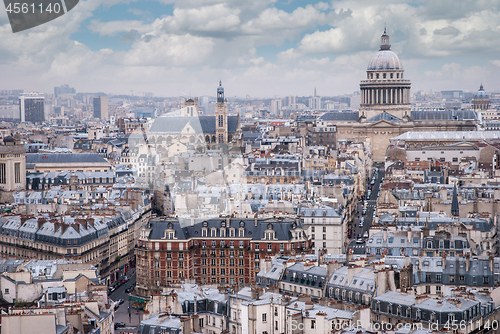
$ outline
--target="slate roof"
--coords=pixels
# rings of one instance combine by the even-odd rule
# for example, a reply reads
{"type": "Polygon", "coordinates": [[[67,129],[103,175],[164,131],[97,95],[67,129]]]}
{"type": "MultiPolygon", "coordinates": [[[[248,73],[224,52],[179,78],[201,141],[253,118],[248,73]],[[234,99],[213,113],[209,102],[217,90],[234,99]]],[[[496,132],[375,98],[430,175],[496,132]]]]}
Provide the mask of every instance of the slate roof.
{"type": "Polygon", "coordinates": [[[470,120],[478,120],[478,114],[473,110],[447,110],[441,111],[419,110],[417,111],[411,111],[411,118],[413,121],[440,120],[453,120],[457,121],[470,120]]]}
{"type": "Polygon", "coordinates": [[[294,281],[294,284],[297,284],[309,287],[322,288],[323,284],[326,279],[326,268],[313,265],[305,266],[303,262],[299,262],[287,268],[281,279],[281,282],[290,282],[294,281]]]}
{"type": "Polygon", "coordinates": [[[304,217],[319,217],[317,218],[326,217],[341,217],[341,215],[334,208],[327,206],[322,206],[318,208],[316,208],[300,207],[297,213],[302,215],[304,217]]]}
{"type": "Polygon", "coordinates": [[[64,153],[56,154],[34,153],[26,154],[26,164],[40,164],[44,163],[59,164],[90,163],[108,163],[102,156],[96,153],[64,153]]]}
{"type": "Polygon", "coordinates": [[[265,278],[271,280],[278,281],[280,278],[283,271],[284,267],[282,262],[275,262],[268,272],[265,272],[265,266],[257,275],[257,277],[261,278],[265,278]]]}
{"type": "Polygon", "coordinates": [[[296,301],[289,304],[286,308],[288,311],[288,309],[300,311],[304,317],[314,319],[316,316],[316,314],[321,312],[326,314],[325,320],[330,320],[339,318],[344,319],[352,319],[354,313],[349,311],[334,308],[320,305],[314,304],[312,309],[307,310],[306,314],[306,303],[301,301],[296,301]]]}
{"type": "Polygon", "coordinates": [[[21,216],[11,216],[0,225],[0,234],[5,235],[14,235],[20,238],[41,242],[67,246],[68,240],[71,246],[82,245],[99,238],[103,235],[108,234],[108,230],[107,225],[98,218],[94,218],[94,225],[89,223],[86,228],[80,223],[75,223],[75,218],[69,217],[64,217],[64,224],[57,224],[51,221],[46,221],[38,229],[38,224],[36,219],[29,219],[21,224],[21,216]],[[72,224],[79,224],[79,231],[76,230],[72,224]]]}
{"type": "Polygon", "coordinates": [[[480,302],[475,300],[467,299],[460,299],[461,303],[460,307],[450,302],[446,299],[442,300],[440,304],[438,299],[428,298],[416,306],[419,309],[427,310],[437,312],[443,313],[456,312],[462,312],[470,308],[475,305],[480,304],[480,302]]]}
{"type": "Polygon", "coordinates": [[[389,303],[395,303],[401,305],[411,306],[415,304],[415,296],[393,291],[389,291],[375,298],[377,302],[378,301],[385,301],[389,303]]]}
{"type": "Polygon", "coordinates": [[[204,223],[208,229],[207,236],[211,237],[211,228],[215,228],[216,233],[215,237],[221,237],[220,232],[221,223],[226,223],[226,238],[228,235],[229,228],[235,228],[235,236],[238,235],[238,229],[241,223],[245,228],[245,237],[252,237],[253,240],[263,240],[264,236],[264,231],[271,227],[275,231],[275,238],[278,240],[285,240],[287,241],[291,239],[291,231],[294,225],[298,228],[303,228],[301,223],[293,219],[285,219],[281,220],[273,219],[259,219],[255,227],[255,219],[230,219],[228,223],[225,218],[215,219],[209,219],[191,226],[181,227],[178,219],[174,218],[163,221],[159,220],[151,220],[150,225],[151,232],[148,239],[158,240],[163,238],[165,229],[172,228],[175,232],[176,239],[188,239],[194,237],[202,237],[201,231],[204,223]]]}
{"type": "Polygon", "coordinates": [[[357,121],[359,117],[359,112],[327,112],[320,116],[319,121],[357,121]]]}
{"type": "Polygon", "coordinates": [[[181,333],[182,331],[181,321],[179,317],[168,316],[160,322],[158,317],[165,314],[153,314],[147,320],[143,320],[139,326],[137,330],[139,334],[158,334],[167,330],[171,333],[181,333]]]}
{"type": "Polygon", "coordinates": [[[17,267],[23,263],[25,261],[21,260],[6,259],[4,260],[0,260],[0,272],[11,272],[9,273],[15,272],[17,271],[17,267]]]}
{"type": "Polygon", "coordinates": [[[397,223],[398,226],[427,226],[431,230],[436,230],[438,225],[450,225],[454,222],[462,223],[465,225],[473,226],[475,230],[483,232],[487,232],[491,231],[494,226],[494,222],[478,218],[466,218],[444,217],[429,217],[423,218],[421,215],[417,222],[417,217],[399,217],[397,223]]]}
{"type": "MultiPolygon", "coordinates": [[[[164,116],[160,116],[154,121],[149,131],[150,134],[167,134],[171,133],[173,134],[178,133],[189,123],[197,134],[216,134],[216,121],[215,116],[182,117],[164,116]]],[[[238,122],[238,116],[227,116],[228,128],[228,133],[232,134],[237,130],[238,122]]]]}
{"type": "MultiPolygon", "coordinates": [[[[353,290],[358,291],[365,293],[373,293],[375,286],[375,270],[370,268],[362,268],[359,272],[354,274],[350,283],[348,280],[348,270],[349,270],[347,266],[343,266],[332,273],[332,275],[327,283],[327,287],[338,287],[349,288],[349,290],[353,290]]],[[[357,270],[354,268],[350,270],[357,270]]]]}

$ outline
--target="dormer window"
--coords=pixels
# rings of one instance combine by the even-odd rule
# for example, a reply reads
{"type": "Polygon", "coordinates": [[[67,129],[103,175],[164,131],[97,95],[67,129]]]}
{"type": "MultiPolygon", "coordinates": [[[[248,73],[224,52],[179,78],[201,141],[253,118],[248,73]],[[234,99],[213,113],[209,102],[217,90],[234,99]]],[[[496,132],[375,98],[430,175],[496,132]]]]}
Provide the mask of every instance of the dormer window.
{"type": "Polygon", "coordinates": [[[207,230],[208,229],[204,228],[202,230],[202,237],[206,237],[207,235],[207,230]]]}
{"type": "Polygon", "coordinates": [[[211,230],[211,237],[216,237],[216,230],[217,229],[213,228],[211,230]]]}
{"type": "Polygon", "coordinates": [[[244,228],[239,228],[239,237],[244,237],[245,233],[245,232],[244,228]]]}
{"type": "Polygon", "coordinates": [[[234,237],[235,235],[235,230],[236,229],[232,228],[230,230],[230,237],[234,237]]]}
{"type": "Polygon", "coordinates": [[[220,237],[224,238],[225,236],[225,228],[221,228],[220,231],[220,237]]]}

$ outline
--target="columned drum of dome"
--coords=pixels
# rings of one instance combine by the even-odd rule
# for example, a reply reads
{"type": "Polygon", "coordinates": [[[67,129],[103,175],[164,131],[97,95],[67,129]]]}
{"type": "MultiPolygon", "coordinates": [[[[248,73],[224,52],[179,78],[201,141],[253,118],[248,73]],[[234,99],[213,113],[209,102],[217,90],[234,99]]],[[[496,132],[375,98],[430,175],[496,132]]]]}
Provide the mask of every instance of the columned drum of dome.
{"type": "Polygon", "coordinates": [[[472,100],[474,110],[476,110],[480,111],[489,109],[491,105],[491,101],[488,94],[484,89],[482,83],[479,89],[474,95],[473,102],[472,100]]]}
{"type": "Polygon", "coordinates": [[[360,114],[360,119],[369,119],[383,112],[386,112],[398,118],[405,120],[409,119],[411,106],[410,101],[410,90],[411,84],[410,80],[404,79],[404,71],[403,66],[397,55],[391,51],[391,47],[389,43],[389,36],[385,30],[381,38],[381,46],[379,52],[374,55],[368,64],[366,80],[362,80],[360,84],[361,97],[360,114]]]}

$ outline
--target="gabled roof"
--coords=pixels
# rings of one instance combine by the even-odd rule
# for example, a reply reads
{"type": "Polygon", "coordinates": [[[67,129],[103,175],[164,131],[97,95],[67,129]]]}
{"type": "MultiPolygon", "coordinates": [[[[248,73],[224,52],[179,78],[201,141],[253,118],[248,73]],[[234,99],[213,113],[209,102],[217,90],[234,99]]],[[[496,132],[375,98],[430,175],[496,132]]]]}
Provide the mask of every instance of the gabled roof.
{"type": "Polygon", "coordinates": [[[403,121],[401,119],[390,114],[384,111],[384,112],[381,113],[365,121],[368,122],[372,122],[374,123],[383,120],[391,122],[399,122],[403,121]]]}
{"type": "MultiPolygon", "coordinates": [[[[157,118],[153,123],[149,132],[151,134],[166,134],[170,133],[174,134],[178,133],[189,124],[193,129],[196,134],[216,134],[216,121],[215,116],[182,117],[163,116],[157,118]]],[[[238,122],[238,116],[227,116],[228,128],[228,133],[232,134],[237,130],[238,122]]]]}

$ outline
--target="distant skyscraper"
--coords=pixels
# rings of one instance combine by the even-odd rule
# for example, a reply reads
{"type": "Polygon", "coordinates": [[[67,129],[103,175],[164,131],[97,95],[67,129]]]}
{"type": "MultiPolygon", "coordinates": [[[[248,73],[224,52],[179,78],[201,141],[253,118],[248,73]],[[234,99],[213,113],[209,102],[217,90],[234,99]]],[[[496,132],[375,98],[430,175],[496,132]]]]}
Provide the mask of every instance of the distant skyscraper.
{"type": "Polygon", "coordinates": [[[94,113],[94,118],[98,118],[102,120],[107,120],[108,118],[108,98],[106,97],[94,97],[93,101],[94,113]]]}
{"type": "Polygon", "coordinates": [[[283,102],[282,99],[275,99],[271,101],[271,105],[270,110],[271,108],[271,114],[275,115],[276,116],[281,116],[282,102],[283,102]]]}
{"type": "Polygon", "coordinates": [[[42,123],[45,121],[44,104],[44,95],[37,93],[29,93],[21,95],[19,98],[20,104],[20,122],[42,123]]]}
{"type": "Polygon", "coordinates": [[[320,97],[315,96],[310,98],[309,99],[309,109],[314,110],[318,110],[322,108],[321,99],[320,97]]]}
{"type": "Polygon", "coordinates": [[[287,107],[288,106],[295,105],[296,103],[296,96],[288,96],[287,100],[288,99],[287,107]]]}
{"type": "Polygon", "coordinates": [[[66,84],[59,87],[54,87],[54,93],[56,97],[60,95],[67,94],[76,94],[76,92],[75,88],[69,87],[70,86],[66,84]]]}

